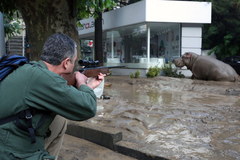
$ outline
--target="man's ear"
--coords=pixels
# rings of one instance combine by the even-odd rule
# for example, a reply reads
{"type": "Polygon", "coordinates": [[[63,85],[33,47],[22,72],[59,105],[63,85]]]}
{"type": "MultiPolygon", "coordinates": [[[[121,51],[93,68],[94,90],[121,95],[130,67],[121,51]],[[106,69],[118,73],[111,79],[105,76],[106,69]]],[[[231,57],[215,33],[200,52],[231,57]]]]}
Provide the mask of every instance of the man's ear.
{"type": "Polygon", "coordinates": [[[62,61],[62,66],[64,69],[64,70],[68,69],[69,63],[71,63],[71,59],[69,58],[67,58],[62,61]]]}

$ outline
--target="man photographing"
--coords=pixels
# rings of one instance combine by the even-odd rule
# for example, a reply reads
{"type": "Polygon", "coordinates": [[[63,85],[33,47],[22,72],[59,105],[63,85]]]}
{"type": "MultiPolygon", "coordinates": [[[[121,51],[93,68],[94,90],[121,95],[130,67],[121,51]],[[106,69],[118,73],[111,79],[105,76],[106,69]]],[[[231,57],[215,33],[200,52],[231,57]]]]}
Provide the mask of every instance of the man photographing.
{"type": "Polygon", "coordinates": [[[41,57],[41,61],[23,65],[15,70],[0,82],[0,117],[1,121],[18,116],[17,120],[9,121],[0,125],[0,154],[2,160],[13,160],[17,159],[34,160],[55,159],[44,149],[45,139],[52,133],[49,133],[49,126],[57,114],[68,119],[73,120],[80,121],[88,119],[94,116],[96,112],[96,97],[93,91],[104,79],[104,75],[100,73],[97,78],[87,83],[87,77],[79,72],[75,72],[76,87],[68,85],[66,80],[62,78],[62,75],[69,74],[73,72],[74,65],[77,58],[76,43],[69,37],[63,34],[57,33],[48,38],[43,47],[43,51],[41,57]]]}

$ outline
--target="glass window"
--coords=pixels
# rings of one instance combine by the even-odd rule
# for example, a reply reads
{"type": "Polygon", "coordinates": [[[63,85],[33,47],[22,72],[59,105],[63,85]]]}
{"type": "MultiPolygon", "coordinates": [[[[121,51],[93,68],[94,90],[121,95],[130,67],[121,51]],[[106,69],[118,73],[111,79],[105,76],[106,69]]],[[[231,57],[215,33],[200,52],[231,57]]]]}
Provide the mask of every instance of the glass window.
{"type": "Polygon", "coordinates": [[[88,60],[93,60],[94,55],[94,51],[93,40],[91,39],[87,39],[89,40],[80,40],[81,56],[82,56],[81,59],[88,60]]]}
{"type": "Polygon", "coordinates": [[[151,58],[155,58],[164,57],[166,61],[172,60],[173,58],[181,56],[180,55],[180,24],[174,23],[151,23],[149,24],[150,28],[150,56],[151,58]]]}
{"type": "MultiPolygon", "coordinates": [[[[180,24],[176,23],[147,23],[145,24],[140,24],[123,27],[108,31],[103,33],[103,52],[104,50],[103,58],[105,63],[126,63],[131,64],[136,67],[146,67],[149,61],[153,66],[153,63],[159,64],[160,60],[162,63],[170,61],[174,58],[180,56],[180,24]],[[150,30],[150,60],[148,61],[148,55],[147,33],[148,27],[150,30]]],[[[81,48],[82,58],[88,60],[92,60],[94,55],[94,51],[93,40],[90,38],[81,41],[81,48]]]]}
{"type": "Polygon", "coordinates": [[[110,62],[129,63],[139,63],[139,59],[142,57],[147,57],[146,48],[146,25],[132,25],[134,26],[123,27],[115,30],[109,31],[104,34],[105,35],[104,46],[104,53],[106,56],[106,62],[110,62]]]}

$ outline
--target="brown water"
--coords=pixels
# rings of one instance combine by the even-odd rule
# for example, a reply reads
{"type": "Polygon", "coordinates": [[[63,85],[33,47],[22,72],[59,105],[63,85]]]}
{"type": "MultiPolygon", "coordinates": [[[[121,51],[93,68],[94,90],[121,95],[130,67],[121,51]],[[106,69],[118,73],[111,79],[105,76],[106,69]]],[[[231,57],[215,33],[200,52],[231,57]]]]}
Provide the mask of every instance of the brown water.
{"type": "Polygon", "coordinates": [[[104,93],[111,96],[111,100],[99,100],[97,116],[88,121],[100,126],[116,128],[123,132],[123,141],[130,142],[138,147],[139,150],[156,155],[171,159],[182,159],[186,160],[191,159],[198,160],[202,159],[217,160],[240,160],[240,83],[204,81],[163,77],[151,79],[144,78],[132,79],[125,77],[109,76],[106,81],[112,83],[112,87],[106,87],[104,93]]]}

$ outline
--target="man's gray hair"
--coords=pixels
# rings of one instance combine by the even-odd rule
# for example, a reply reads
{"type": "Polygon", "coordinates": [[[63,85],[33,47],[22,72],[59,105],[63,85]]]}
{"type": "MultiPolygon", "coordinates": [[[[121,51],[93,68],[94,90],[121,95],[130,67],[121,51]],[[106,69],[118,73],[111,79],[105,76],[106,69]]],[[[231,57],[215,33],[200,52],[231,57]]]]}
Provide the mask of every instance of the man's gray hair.
{"type": "Polygon", "coordinates": [[[73,59],[73,58],[75,55],[76,42],[68,36],[64,34],[60,33],[55,33],[57,34],[54,34],[49,37],[44,44],[42,54],[40,58],[44,61],[48,63],[53,65],[57,65],[61,64],[62,61],[67,58],[73,59]]]}

